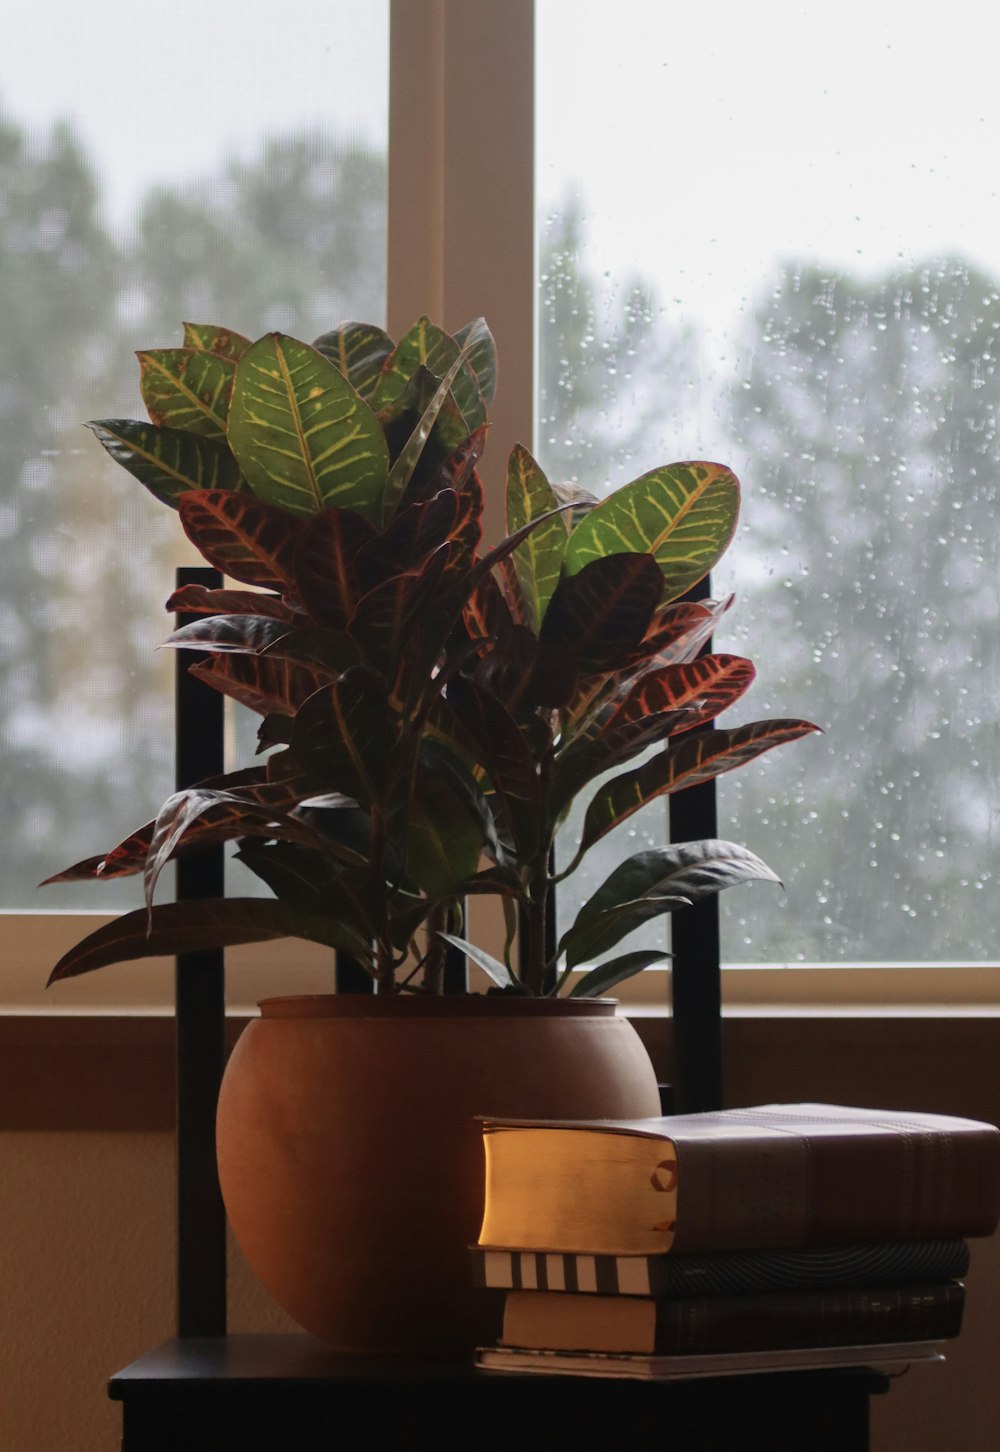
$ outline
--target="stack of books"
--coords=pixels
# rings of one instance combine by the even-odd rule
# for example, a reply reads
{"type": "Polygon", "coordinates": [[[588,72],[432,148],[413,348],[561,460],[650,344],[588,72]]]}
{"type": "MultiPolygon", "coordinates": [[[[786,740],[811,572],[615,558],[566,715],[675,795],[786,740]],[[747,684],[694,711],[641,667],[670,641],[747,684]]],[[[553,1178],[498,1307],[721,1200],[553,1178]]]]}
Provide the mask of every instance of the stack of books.
{"type": "Polygon", "coordinates": [[[689,1376],[839,1365],[885,1366],[941,1358],[943,1345],[960,1331],[969,1261],[967,1238],[992,1234],[1000,1215],[1000,1130],[990,1124],[949,1116],[796,1103],[631,1121],[483,1120],[486,1164],[485,1215],[473,1262],[476,1282],[506,1290],[501,1344],[479,1349],[478,1365],[492,1369],[644,1377],[689,1376]]]}

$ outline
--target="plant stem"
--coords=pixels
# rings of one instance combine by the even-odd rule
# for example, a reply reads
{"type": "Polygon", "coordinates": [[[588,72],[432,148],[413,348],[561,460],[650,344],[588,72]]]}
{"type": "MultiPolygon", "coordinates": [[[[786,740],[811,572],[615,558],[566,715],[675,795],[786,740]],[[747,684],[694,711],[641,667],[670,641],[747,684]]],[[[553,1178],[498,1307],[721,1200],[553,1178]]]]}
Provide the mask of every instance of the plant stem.
{"type": "Polygon", "coordinates": [[[529,882],[524,924],[525,938],[522,973],[524,985],[533,996],[543,993],[545,975],[546,929],[548,908],[549,882],[546,856],[540,854],[532,868],[531,878],[529,882]]]}

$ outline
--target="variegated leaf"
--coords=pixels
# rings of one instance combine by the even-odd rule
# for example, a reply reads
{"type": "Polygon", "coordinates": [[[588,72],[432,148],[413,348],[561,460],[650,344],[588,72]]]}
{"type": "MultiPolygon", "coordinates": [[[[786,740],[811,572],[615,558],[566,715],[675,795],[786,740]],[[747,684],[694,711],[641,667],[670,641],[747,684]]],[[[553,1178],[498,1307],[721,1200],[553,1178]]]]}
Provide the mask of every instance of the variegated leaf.
{"type": "Polygon", "coordinates": [[[370,324],[347,322],[317,338],[313,346],[334,364],[342,374],[366,401],[370,401],[386,361],[394,347],[392,339],[381,328],[370,324]]]}
{"type": "Polygon", "coordinates": [[[192,490],[239,490],[244,483],[235,459],[226,445],[198,434],[131,420],[99,420],[87,424],[113,459],[142,483],[157,499],[175,509],[181,495],[192,490]]]}
{"type": "MultiPolygon", "coordinates": [[[[386,362],[374,396],[374,406],[378,409],[396,399],[403,391],[408,381],[421,366],[425,367],[439,380],[444,379],[462,355],[462,346],[451,336],[424,316],[403,336],[386,362]]],[[[476,429],[487,422],[486,408],[476,375],[468,359],[464,358],[448,389],[462,414],[468,431],[476,429]]],[[[474,346],[479,333],[470,336],[474,346]]]]}
{"type": "Polygon", "coordinates": [[[139,351],[141,393],[152,423],[224,441],[235,370],[234,360],[200,350],[188,348],[139,351]]]}
{"type": "Polygon", "coordinates": [[[211,325],[184,323],[184,348],[209,352],[236,361],[249,346],[252,340],[235,331],[211,325]]]}
{"type": "MultiPolygon", "coordinates": [[[[266,805],[271,811],[286,810],[311,794],[313,786],[301,778],[272,785],[266,781],[266,768],[254,767],[212,778],[198,784],[200,789],[225,791],[231,799],[237,797],[246,802],[266,805]]],[[[156,821],[149,821],[132,833],[107,853],[86,859],[47,880],[51,883],[94,877],[111,879],[133,875],[143,870],[153,836],[156,821]]],[[[226,824],[219,819],[209,822],[202,816],[187,834],[185,847],[200,849],[228,839],[226,824]]]]}
{"type": "Polygon", "coordinates": [[[432,498],[411,504],[400,510],[390,524],[378,534],[374,534],[357,553],[356,568],[367,589],[371,589],[402,571],[421,567],[430,555],[452,536],[459,517],[459,498],[453,489],[443,489],[432,498]]]}
{"type": "Polygon", "coordinates": [[[300,913],[278,902],[259,898],[237,898],[164,904],[154,908],[149,922],[144,908],[127,914],[91,933],[60,959],[47,981],[51,984],[113,963],[224,947],[244,943],[294,936],[342,949],[363,960],[371,949],[350,929],[333,917],[300,913]]]}
{"type": "Polygon", "coordinates": [[[311,695],[298,710],[293,727],[292,750],[307,769],[328,783],[330,789],[347,793],[365,806],[379,807],[384,802],[391,764],[390,757],[396,734],[384,686],[368,669],[357,668],[311,695]]]}
{"type": "Polygon", "coordinates": [[[661,466],[613,492],[582,519],[570,536],[566,559],[567,572],[574,576],[592,561],[620,551],[651,553],[664,573],[667,600],[676,599],[711,570],[728,546],[734,532],[739,509],[739,484],[734,474],[723,466],[702,461],[661,466]]]}
{"type": "Polygon", "coordinates": [[[221,491],[193,491],[181,497],[178,507],[182,525],[186,533],[208,562],[223,573],[251,585],[282,592],[294,585],[294,550],[301,523],[283,511],[271,508],[249,496],[221,491]]]}
{"type": "Polygon", "coordinates": [[[487,411],[492,407],[495,395],[497,374],[497,358],[495,341],[484,318],[480,317],[459,329],[454,333],[454,340],[466,353],[471,367],[476,376],[483,402],[487,411]]]}
{"type": "Polygon", "coordinates": [[[550,777],[547,805],[550,823],[555,827],[578,793],[602,775],[630,761],[651,746],[666,740],[686,724],[687,714],[684,710],[667,710],[662,712],[631,719],[613,726],[609,723],[591,733],[577,736],[560,752],[550,777]]]}
{"type": "Polygon", "coordinates": [[[165,606],[167,611],[185,614],[211,615],[235,614],[256,614],[291,623],[302,618],[289,608],[278,596],[261,591],[212,589],[195,583],[178,588],[168,599],[165,606]]]}
{"type": "Polygon", "coordinates": [[[391,576],[361,598],[347,632],[360,646],[367,660],[388,680],[393,679],[397,661],[409,661],[431,670],[450,629],[445,603],[441,598],[440,586],[452,547],[445,543],[417,568],[391,576]]]}
{"type": "Polygon", "coordinates": [[[267,645],[262,653],[263,658],[294,662],[311,669],[328,682],[362,662],[358,646],[345,633],[321,627],[306,627],[291,630],[267,645]]]}
{"type": "Polygon", "coordinates": [[[375,936],[375,925],[366,910],[365,893],[360,887],[358,874],[344,872],[330,854],[304,848],[296,843],[253,838],[243,840],[234,856],[267,885],[278,900],[297,911],[334,916],[369,941],[375,936]]]}
{"type": "Polygon", "coordinates": [[[509,456],[506,489],[506,521],[509,534],[542,515],[549,516],[541,527],[533,531],[513,555],[522,597],[527,607],[529,625],[538,633],[550,600],[559,582],[569,537],[566,517],[555,512],[560,504],[545,475],[526,448],[517,444],[509,456]]]}
{"type": "Polygon", "coordinates": [[[215,652],[231,652],[256,655],[289,633],[288,622],[267,616],[247,615],[220,615],[200,618],[178,628],[164,642],[164,646],[215,652]]]}
{"type": "Polygon", "coordinates": [[[464,354],[459,352],[435,392],[409,437],[390,468],[382,502],[382,522],[387,525],[402,502],[413,479],[426,446],[465,362],[464,354]]]}
{"type": "Polygon", "coordinates": [[[593,560],[577,574],[563,577],[550,600],[540,634],[540,670],[545,670],[548,659],[568,653],[581,674],[612,669],[620,663],[623,654],[641,641],[659,604],[663,588],[662,576],[654,560],[644,553],[620,553],[593,560]]]}
{"type": "Polygon", "coordinates": [[[689,662],[695,659],[702,648],[710,639],[718,620],[731,606],[735,597],[731,595],[722,601],[707,600],[695,602],[673,602],[662,607],[657,613],[639,647],[628,656],[625,662],[626,667],[641,665],[650,668],[689,662]]]}
{"type": "Polygon", "coordinates": [[[605,724],[604,730],[612,730],[633,721],[665,711],[688,710],[688,715],[680,728],[685,730],[706,724],[742,696],[755,678],[755,668],[749,659],[729,655],[709,654],[691,662],[662,667],[640,676],[623,696],[605,724]]]}
{"type": "Polygon", "coordinates": [[[255,342],[237,364],[229,420],[229,442],[254,493],[266,502],[294,514],[308,516],[334,506],[350,508],[376,521],[380,516],[389,463],[386,439],[371,409],[330,360],[309,345],[275,332],[255,342]]]}
{"type": "Polygon", "coordinates": [[[522,859],[531,858],[538,847],[542,808],[541,791],[536,762],[526,739],[516,722],[501,702],[469,680],[457,677],[449,686],[448,703],[461,727],[476,744],[478,758],[485,768],[507,827],[507,833],[515,843],[522,859]]]}
{"type": "Polygon", "coordinates": [[[305,523],[297,539],[293,566],[295,585],[300,601],[315,622],[333,629],[342,630],[351,618],[364,591],[358,561],[363,550],[375,537],[375,527],[361,515],[350,510],[330,509],[314,516],[305,523]]]}
{"type": "MultiPolygon", "coordinates": [[[[215,842],[256,835],[292,841],[312,847],[321,846],[321,840],[313,830],[285,812],[276,812],[270,807],[229,792],[202,788],[192,788],[173,794],[164,802],[154,822],[152,836],[143,869],[146,908],[151,908],[157,881],[166,863],[179,852],[200,821],[204,818],[215,842]]],[[[203,831],[198,845],[203,845],[207,834],[203,831]]]]}
{"type": "Polygon", "coordinates": [[[229,654],[191,665],[190,673],[220,692],[264,716],[271,714],[293,716],[304,701],[323,685],[330,683],[332,671],[266,655],[248,656],[229,654]]]}
{"type": "Polygon", "coordinates": [[[811,723],[799,720],[773,720],[753,723],[729,730],[710,730],[684,734],[665,750],[634,770],[612,780],[600,788],[587,809],[578,857],[609,831],[652,799],[711,779],[724,772],[739,767],[776,746],[798,739],[819,729],[811,723]]]}

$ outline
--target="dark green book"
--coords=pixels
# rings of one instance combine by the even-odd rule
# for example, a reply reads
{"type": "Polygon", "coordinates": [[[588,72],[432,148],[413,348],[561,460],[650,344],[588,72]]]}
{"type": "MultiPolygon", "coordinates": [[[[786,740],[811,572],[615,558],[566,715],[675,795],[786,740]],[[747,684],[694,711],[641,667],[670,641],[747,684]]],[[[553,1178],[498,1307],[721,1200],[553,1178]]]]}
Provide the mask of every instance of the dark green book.
{"type": "Polygon", "coordinates": [[[798,1250],[753,1251],[711,1254],[595,1255],[475,1247],[471,1252],[474,1284],[491,1288],[684,1298],[860,1286],[900,1285],[941,1282],[961,1278],[969,1268],[969,1251],[965,1240],[884,1243],[798,1250]]]}
{"type": "Polygon", "coordinates": [[[964,1303],[964,1285],[954,1281],[935,1284],[756,1293],[747,1295],[681,1298],[586,1295],[531,1291],[508,1291],[505,1301],[502,1344],[526,1349],[679,1355],[950,1339],[959,1334],[964,1303]]]}

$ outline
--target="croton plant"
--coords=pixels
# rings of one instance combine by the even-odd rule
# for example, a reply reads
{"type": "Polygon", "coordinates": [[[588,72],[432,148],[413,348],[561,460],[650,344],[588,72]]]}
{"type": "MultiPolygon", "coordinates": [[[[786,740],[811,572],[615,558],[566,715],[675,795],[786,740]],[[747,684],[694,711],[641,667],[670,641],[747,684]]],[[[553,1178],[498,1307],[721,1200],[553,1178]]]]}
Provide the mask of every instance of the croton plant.
{"type": "Polygon", "coordinates": [[[254,341],[218,327],[186,325],[183,346],[140,353],[142,395],[151,421],[105,420],[89,425],[112,457],[177,514],[188,539],[232,583],[221,589],[185,586],[166,605],[190,618],[166,643],[202,653],[191,671],[260,716],[258,762],[170,796],[156,817],[109,851],[76,864],[49,881],[144,874],[146,905],[89,935],[54,968],[52,981],[123,960],[295,935],[346,951],[373,974],[379,992],[439,992],[444,942],[459,944],[501,990],[595,995],[664,955],[616,949],[638,925],[738,882],[776,877],[750,850],[718,840],[653,847],[625,858],[581,908],[551,953],[546,921],[553,889],[606,834],[651,800],[718,775],[817,728],[802,720],[773,720],[717,730],[713,719],[745,692],[755,673],[749,660],[704,650],[724,603],[682,600],[727,549],[738,516],[739,483],[725,466],[695,461],[656,468],[599,501],[576,486],[551,484],[525,447],[515,446],[508,462],[505,537],[490,549],[482,543],[483,489],[478,471],[497,374],[494,342],[482,319],[451,335],[422,318],[397,344],[379,327],[349,322],[309,344],[274,332],[254,341]],[[274,896],[154,904],[157,879],[172,857],[227,840],[274,896]],[[465,940],[462,909],[469,896],[486,893],[503,898],[509,934],[502,961],[465,940]],[[574,800],[591,790],[572,860],[556,875],[553,844],[574,800]]]}

